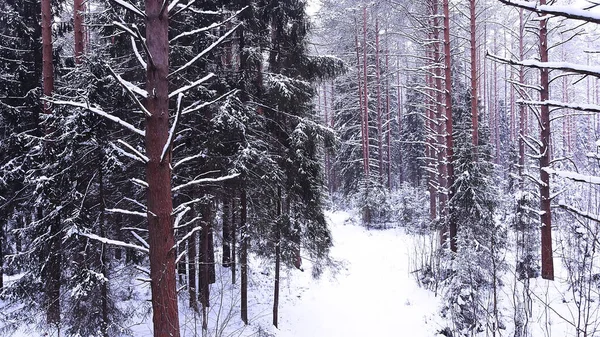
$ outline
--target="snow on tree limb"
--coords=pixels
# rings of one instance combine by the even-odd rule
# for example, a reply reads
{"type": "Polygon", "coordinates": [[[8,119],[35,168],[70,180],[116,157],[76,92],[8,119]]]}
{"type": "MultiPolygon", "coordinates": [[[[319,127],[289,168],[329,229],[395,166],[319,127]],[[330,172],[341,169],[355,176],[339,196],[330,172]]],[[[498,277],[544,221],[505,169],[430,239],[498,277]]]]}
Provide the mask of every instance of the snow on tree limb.
{"type": "Polygon", "coordinates": [[[560,177],[566,178],[575,181],[588,183],[596,185],[600,185],[600,177],[596,176],[586,175],[580,174],[576,172],[559,170],[555,170],[547,167],[543,167],[542,170],[543,170],[550,174],[554,174],[560,177]]]}
{"type": "Polygon", "coordinates": [[[124,209],[112,208],[110,209],[105,209],[105,211],[113,213],[117,213],[129,215],[133,215],[140,216],[146,218],[148,214],[144,213],[135,211],[126,210],[124,209]]]}
{"type": "Polygon", "coordinates": [[[591,214],[587,212],[580,210],[569,205],[563,204],[565,203],[560,203],[559,206],[560,207],[576,214],[585,218],[596,222],[600,222],[600,215],[598,214],[591,214]]]}
{"type": "Polygon", "coordinates": [[[184,70],[193,64],[199,59],[205,55],[217,46],[224,40],[230,36],[236,29],[242,25],[242,23],[238,23],[238,24],[224,34],[218,39],[208,47],[201,52],[185,64],[171,73],[170,72],[169,77],[175,75],[175,74],[184,70]]]}
{"type": "Polygon", "coordinates": [[[200,104],[194,104],[182,110],[182,115],[188,113],[197,111],[205,107],[213,104],[219,101],[224,98],[229,96],[239,91],[237,88],[226,93],[211,101],[202,103],[200,104]]]}
{"type": "Polygon", "coordinates": [[[144,163],[145,163],[149,162],[149,158],[130,145],[124,141],[120,139],[116,141],[125,146],[136,155],[144,161],[144,163]]]}
{"type": "Polygon", "coordinates": [[[184,5],[180,5],[176,2],[180,1],[178,0],[173,2],[176,4],[172,7],[173,6],[169,6],[169,12],[177,5],[179,5],[180,9],[173,13],[170,17],[171,18],[184,11],[194,4],[196,0],[192,0],[188,1],[188,3],[184,5]]]}
{"type": "Polygon", "coordinates": [[[600,14],[591,12],[587,10],[579,8],[573,8],[573,5],[541,5],[535,2],[512,0],[498,0],[502,3],[542,14],[558,16],[571,19],[580,20],[593,23],[600,24],[600,14]]]}
{"type": "Polygon", "coordinates": [[[181,93],[178,94],[177,103],[177,108],[174,121],[169,132],[168,137],[163,147],[162,154],[161,152],[160,162],[163,162],[172,144],[174,133],[175,133],[179,118],[181,114],[181,101],[184,95],[181,93]]]}
{"type": "Polygon", "coordinates": [[[135,133],[144,137],[145,136],[145,132],[137,128],[131,124],[115,116],[101,110],[97,108],[92,107],[88,104],[78,102],[70,101],[57,101],[44,99],[53,104],[70,106],[82,108],[92,112],[98,115],[106,118],[126,128],[135,133]]]}
{"type": "MultiPolygon", "coordinates": [[[[243,11],[247,8],[249,7],[247,6],[246,6],[241,9],[235,12],[233,15],[226,19],[220,22],[215,22],[209,25],[210,26],[203,27],[193,30],[182,33],[176,36],[169,41],[171,43],[183,37],[189,36],[213,29],[219,27],[232,20],[243,11]]],[[[177,2],[178,0],[174,1],[177,2]]]]}
{"type": "Polygon", "coordinates": [[[522,61],[505,58],[497,55],[492,54],[488,51],[486,51],[486,56],[495,61],[515,65],[523,66],[532,68],[543,69],[561,70],[600,78],[600,70],[598,67],[590,65],[582,65],[573,63],[565,62],[543,62],[535,60],[522,60],[522,61]]]}
{"type": "Polygon", "coordinates": [[[138,99],[135,94],[141,95],[144,99],[148,97],[148,93],[146,90],[142,89],[130,82],[125,80],[119,75],[107,64],[107,67],[112,76],[117,80],[126,91],[130,97],[136,104],[144,113],[147,117],[151,117],[151,114],[142,103],[138,99]]]}
{"type": "Polygon", "coordinates": [[[134,231],[130,231],[131,234],[145,247],[149,249],[150,247],[146,240],[144,239],[138,234],[134,231]]]}
{"type": "Polygon", "coordinates": [[[138,38],[138,39],[142,45],[147,56],[150,64],[153,65],[155,64],[153,60],[152,54],[151,54],[145,39],[141,33],[139,29],[136,24],[133,24],[132,27],[138,38]]]}
{"type": "Polygon", "coordinates": [[[173,188],[172,191],[175,192],[186,187],[202,184],[209,183],[219,182],[235,178],[241,174],[238,173],[234,173],[236,174],[232,174],[225,176],[214,178],[203,178],[191,181],[173,188]]]}
{"type": "Polygon", "coordinates": [[[136,57],[138,60],[138,61],[143,68],[143,69],[147,69],[147,64],[141,55],[137,47],[134,36],[129,39],[131,40],[132,48],[136,57]]]}
{"type": "Polygon", "coordinates": [[[517,103],[532,105],[546,105],[550,106],[557,107],[572,109],[582,111],[596,112],[600,112],[600,105],[592,104],[578,103],[574,103],[564,102],[553,100],[542,101],[526,100],[517,100],[517,103]]]}
{"type": "Polygon", "coordinates": [[[180,94],[184,94],[185,92],[186,91],[191,89],[201,84],[215,76],[215,74],[213,73],[209,73],[209,74],[202,78],[198,80],[180,88],[170,93],[168,97],[171,98],[176,96],[180,94]]]}
{"type": "Polygon", "coordinates": [[[126,0],[111,0],[111,1],[124,8],[142,17],[142,18],[146,18],[146,16],[143,11],[142,11],[134,5],[130,3],[126,0]]]}
{"type": "Polygon", "coordinates": [[[134,154],[130,153],[115,145],[114,143],[110,142],[109,145],[115,150],[119,153],[127,157],[140,162],[145,163],[143,164],[147,163],[147,159],[146,161],[144,158],[134,154]]]}
{"type": "Polygon", "coordinates": [[[118,246],[126,248],[131,248],[147,253],[149,253],[149,249],[148,249],[144,247],[116,240],[109,239],[107,238],[101,237],[97,235],[89,233],[77,233],[77,235],[83,236],[88,238],[94,240],[107,244],[115,246],[118,246]]]}
{"type": "Polygon", "coordinates": [[[137,34],[123,23],[116,21],[111,22],[118,28],[129,34],[131,37],[136,38],[137,38],[137,34]]]}
{"type": "Polygon", "coordinates": [[[202,229],[202,226],[199,226],[195,227],[186,234],[186,235],[176,242],[172,249],[176,249],[179,245],[183,243],[196,232],[202,229]]]}
{"type": "Polygon", "coordinates": [[[131,178],[130,181],[139,186],[146,188],[149,186],[147,182],[140,179],[135,178],[131,178]]]}

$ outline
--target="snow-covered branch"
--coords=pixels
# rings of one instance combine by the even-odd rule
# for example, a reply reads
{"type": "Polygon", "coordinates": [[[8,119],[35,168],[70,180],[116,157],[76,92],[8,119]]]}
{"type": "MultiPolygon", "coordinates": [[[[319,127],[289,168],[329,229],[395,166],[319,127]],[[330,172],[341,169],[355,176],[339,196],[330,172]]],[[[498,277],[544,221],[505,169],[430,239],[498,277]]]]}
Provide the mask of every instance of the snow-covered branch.
{"type": "Polygon", "coordinates": [[[138,60],[138,61],[143,68],[144,69],[148,69],[147,64],[140,53],[137,47],[137,45],[134,37],[131,37],[131,42],[132,48],[136,57],[138,60]]]}
{"type": "Polygon", "coordinates": [[[536,12],[542,14],[558,16],[571,19],[580,20],[588,22],[600,24],[600,14],[583,9],[572,7],[575,5],[541,5],[535,2],[512,0],[498,0],[501,2],[508,5],[536,12]]]}
{"type": "Polygon", "coordinates": [[[146,218],[147,216],[147,214],[142,212],[133,211],[122,209],[114,208],[110,208],[112,209],[105,209],[105,211],[113,213],[117,213],[129,215],[133,215],[140,216],[146,218]]]}
{"type": "Polygon", "coordinates": [[[229,175],[216,178],[203,178],[191,181],[173,188],[172,191],[175,192],[179,190],[190,186],[208,183],[211,183],[220,182],[235,178],[239,176],[239,172],[234,174],[229,175]]]}
{"type": "MultiPolygon", "coordinates": [[[[203,27],[182,33],[176,36],[169,41],[169,43],[172,43],[178,39],[182,38],[183,37],[189,36],[203,32],[219,27],[232,20],[243,11],[249,7],[247,6],[246,6],[234,13],[233,15],[226,19],[220,22],[215,22],[209,25],[210,26],[203,27]]],[[[173,2],[177,2],[179,0],[177,0],[173,2]]]]}
{"type": "Polygon", "coordinates": [[[130,181],[137,185],[141,187],[148,188],[149,186],[147,182],[140,179],[135,178],[131,178],[130,181]]]}
{"type": "Polygon", "coordinates": [[[600,185],[600,177],[597,176],[585,175],[570,171],[555,170],[547,167],[541,169],[547,172],[547,173],[557,175],[557,176],[573,180],[573,181],[582,182],[588,183],[596,185],[600,185]]]}
{"type": "Polygon", "coordinates": [[[177,96],[177,95],[185,93],[185,91],[189,90],[201,84],[215,76],[215,74],[213,73],[209,73],[209,74],[202,78],[198,80],[180,88],[170,93],[168,97],[171,98],[177,96]]]}
{"type": "Polygon", "coordinates": [[[142,18],[146,18],[146,16],[143,11],[138,8],[137,7],[126,0],[111,0],[111,1],[124,8],[142,17],[142,18]]]}
{"type": "Polygon", "coordinates": [[[107,238],[101,237],[97,235],[89,233],[77,233],[78,235],[86,237],[90,239],[98,241],[106,244],[123,247],[126,248],[131,248],[147,253],[149,253],[149,249],[148,249],[144,247],[116,240],[109,239],[107,238]]]}
{"type": "Polygon", "coordinates": [[[142,160],[144,163],[148,163],[149,162],[149,158],[140,152],[132,146],[120,139],[116,141],[118,142],[126,147],[142,160]]]}
{"type": "Polygon", "coordinates": [[[134,231],[130,231],[130,232],[144,247],[148,248],[150,247],[146,240],[144,239],[138,234],[134,231]]]}
{"type": "Polygon", "coordinates": [[[175,75],[175,74],[184,70],[193,64],[199,59],[205,55],[217,46],[224,40],[230,36],[236,29],[242,25],[242,23],[239,23],[230,30],[224,34],[218,39],[208,47],[201,52],[185,64],[171,73],[168,77],[175,75]]]}
{"type": "Polygon", "coordinates": [[[600,215],[598,214],[591,214],[573,207],[562,203],[558,205],[560,207],[576,214],[585,218],[596,222],[600,222],[600,215]]]}
{"type": "Polygon", "coordinates": [[[600,78],[600,68],[590,65],[584,65],[567,62],[543,62],[535,60],[530,59],[526,60],[517,60],[505,58],[497,55],[492,54],[488,51],[486,51],[486,56],[495,61],[496,61],[513,65],[516,65],[540,69],[548,69],[566,71],[584,75],[594,76],[600,78]]]}
{"type": "Polygon", "coordinates": [[[138,99],[135,94],[141,95],[144,99],[148,97],[148,92],[142,89],[130,82],[125,80],[119,75],[107,64],[107,67],[112,76],[117,80],[126,91],[130,97],[143,112],[147,116],[150,118],[151,114],[142,103],[138,99]]]}
{"type": "Polygon", "coordinates": [[[226,93],[211,101],[198,104],[194,104],[182,110],[182,115],[188,113],[197,111],[207,106],[211,105],[232,94],[236,93],[238,90],[237,88],[226,93]]]}
{"type": "Polygon", "coordinates": [[[178,123],[179,118],[181,114],[181,101],[183,97],[183,96],[182,92],[178,94],[177,103],[177,108],[174,121],[168,135],[168,137],[163,147],[162,154],[161,152],[160,162],[162,163],[164,160],[171,146],[173,139],[174,134],[178,123]]]}
{"type": "Polygon", "coordinates": [[[186,235],[176,242],[172,249],[176,249],[176,248],[187,240],[196,232],[202,229],[202,226],[199,226],[195,227],[186,234],[186,235]]]}
{"type": "Polygon", "coordinates": [[[138,134],[145,137],[145,132],[137,128],[130,123],[126,122],[119,118],[103,111],[97,108],[92,107],[88,104],[78,102],[70,101],[59,101],[47,100],[48,102],[59,105],[64,105],[82,108],[92,112],[98,115],[106,118],[128,129],[133,132],[138,134]]]}
{"type": "MultiPolygon", "coordinates": [[[[553,100],[542,101],[524,100],[517,100],[517,103],[525,104],[538,105],[546,105],[554,107],[558,107],[572,109],[582,111],[596,112],[600,112],[600,105],[581,103],[574,103],[564,102],[553,100]]],[[[557,118],[552,118],[555,119],[557,118]]]]}
{"type": "Polygon", "coordinates": [[[114,144],[115,143],[110,142],[109,145],[115,150],[122,155],[123,155],[137,161],[141,162],[145,164],[147,163],[147,160],[142,157],[139,156],[135,154],[130,153],[122,149],[114,144]]]}

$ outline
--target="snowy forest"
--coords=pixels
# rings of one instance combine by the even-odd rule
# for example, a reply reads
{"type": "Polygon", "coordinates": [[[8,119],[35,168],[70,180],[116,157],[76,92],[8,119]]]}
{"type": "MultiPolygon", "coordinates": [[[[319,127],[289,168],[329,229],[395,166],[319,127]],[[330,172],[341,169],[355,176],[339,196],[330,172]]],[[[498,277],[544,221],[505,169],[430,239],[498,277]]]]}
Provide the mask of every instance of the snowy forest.
{"type": "Polygon", "coordinates": [[[375,0],[0,0],[0,336],[154,337],[229,336],[283,337],[288,336],[600,336],[600,60],[600,4],[591,0],[375,0]]]}

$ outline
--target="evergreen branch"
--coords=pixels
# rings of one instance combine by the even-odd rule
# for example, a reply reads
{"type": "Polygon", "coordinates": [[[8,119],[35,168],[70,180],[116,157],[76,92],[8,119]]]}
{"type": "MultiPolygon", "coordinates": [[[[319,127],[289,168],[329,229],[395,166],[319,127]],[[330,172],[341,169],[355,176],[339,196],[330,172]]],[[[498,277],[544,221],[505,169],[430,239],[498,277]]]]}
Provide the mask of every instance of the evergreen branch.
{"type": "Polygon", "coordinates": [[[213,104],[219,101],[225,97],[227,97],[239,91],[237,88],[226,93],[211,101],[202,103],[197,105],[193,105],[184,109],[183,108],[182,115],[185,114],[199,110],[205,107],[213,104]]]}
{"type": "Polygon", "coordinates": [[[82,108],[86,110],[90,111],[98,115],[106,118],[120,125],[141,136],[145,137],[145,132],[137,128],[131,124],[115,116],[101,110],[97,108],[92,107],[88,104],[78,102],[70,101],[56,101],[45,98],[41,98],[50,103],[60,105],[64,105],[82,108]]]}
{"type": "Polygon", "coordinates": [[[109,239],[107,238],[101,237],[97,235],[89,233],[77,233],[77,235],[83,236],[96,241],[115,246],[118,246],[126,248],[131,248],[147,253],[149,253],[149,249],[139,246],[121,241],[109,239]]]}
{"type": "Polygon", "coordinates": [[[146,17],[145,13],[140,9],[126,0],[111,0],[111,1],[124,8],[134,13],[135,14],[140,16],[145,19],[146,17]]]}
{"type": "Polygon", "coordinates": [[[181,101],[183,97],[183,93],[179,93],[178,95],[177,104],[177,108],[174,121],[165,143],[161,154],[160,161],[162,163],[166,157],[166,155],[171,147],[173,140],[173,136],[174,136],[181,112],[181,101]]]}
{"type": "Polygon", "coordinates": [[[203,178],[191,181],[187,183],[175,187],[171,190],[174,192],[187,187],[200,184],[219,182],[224,181],[238,177],[241,174],[237,173],[235,173],[230,175],[214,178],[203,178]]]}
{"type": "Polygon", "coordinates": [[[213,73],[209,73],[209,74],[202,78],[190,84],[177,89],[169,94],[168,97],[171,98],[183,93],[188,90],[189,90],[201,84],[215,76],[215,74],[213,73]]]}
{"type": "Polygon", "coordinates": [[[224,40],[230,36],[236,29],[242,25],[242,23],[239,23],[234,27],[218,39],[208,47],[201,52],[185,64],[168,75],[168,77],[170,77],[184,70],[193,64],[199,59],[205,55],[217,46],[224,40]]]}
{"type": "MultiPolygon", "coordinates": [[[[219,27],[234,19],[234,18],[247,8],[249,7],[247,6],[246,6],[234,13],[233,15],[226,19],[220,22],[215,22],[209,25],[210,26],[202,27],[197,29],[182,33],[176,36],[169,41],[169,43],[172,43],[178,39],[184,37],[193,35],[219,27]]],[[[176,0],[177,3],[178,0],[176,0]]]]}
{"type": "Polygon", "coordinates": [[[112,76],[118,81],[128,94],[130,97],[136,104],[144,113],[147,117],[151,117],[151,114],[135,95],[134,92],[143,97],[144,98],[148,98],[148,92],[142,89],[130,82],[125,80],[119,75],[107,64],[107,67],[112,76]]]}

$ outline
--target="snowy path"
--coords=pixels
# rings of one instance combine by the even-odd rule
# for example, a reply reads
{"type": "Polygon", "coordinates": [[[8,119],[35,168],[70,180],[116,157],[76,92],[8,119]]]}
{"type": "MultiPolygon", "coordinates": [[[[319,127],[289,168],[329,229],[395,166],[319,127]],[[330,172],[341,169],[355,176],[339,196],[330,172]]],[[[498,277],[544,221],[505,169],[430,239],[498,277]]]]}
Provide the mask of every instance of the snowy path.
{"type": "Polygon", "coordinates": [[[409,259],[408,252],[413,248],[412,237],[402,234],[400,230],[369,231],[354,225],[344,225],[344,221],[348,216],[344,213],[335,213],[330,216],[334,241],[332,256],[338,260],[344,260],[344,268],[333,280],[328,273],[319,280],[310,280],[308,276],[299,282],[295,280],[289,284],[284,283],[283,294],[285,299],[281,306],[280,327],[277,336],[311,337],[354,336],[406,336],[432,336],[441,328],[436,323],[437,299],[429,292],[418,287],[409,271],[409,259]],[[305,283],[306,290],[301,294],[303,288],[296,283],[305,283]]]}

